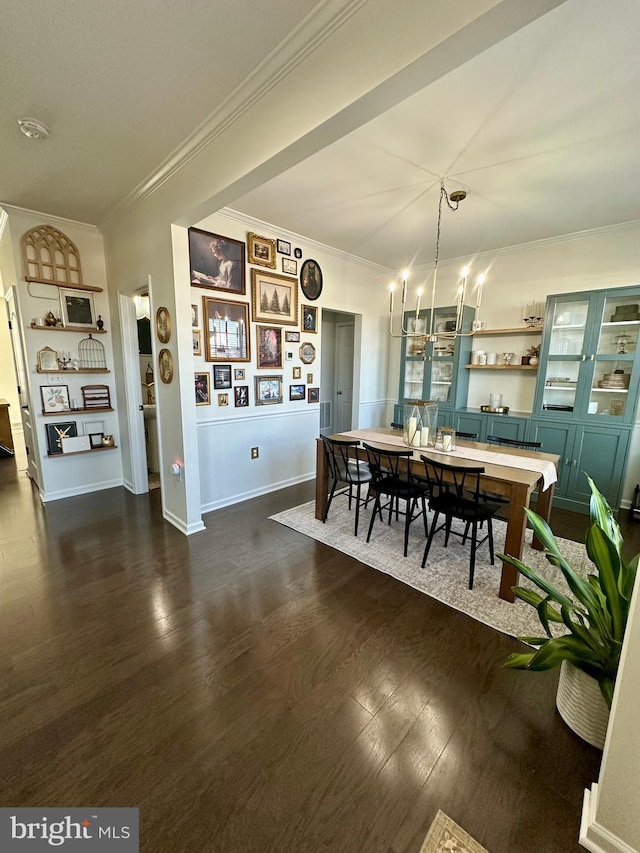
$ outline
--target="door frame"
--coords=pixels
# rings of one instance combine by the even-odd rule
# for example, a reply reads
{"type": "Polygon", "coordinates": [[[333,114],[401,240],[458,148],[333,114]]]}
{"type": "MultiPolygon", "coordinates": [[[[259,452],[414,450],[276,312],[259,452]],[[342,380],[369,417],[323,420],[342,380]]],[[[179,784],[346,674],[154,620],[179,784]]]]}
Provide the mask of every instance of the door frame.
{"type": "MultiPolygon", "coordinates": [[[[125,415],[128,435],[131,473],[131,482],[124,485],[135,494],[141,494],[149,492],[146,448],[141,384],[139,380],[139,351],[135,301],[135,297],[145,292],[151,293],[151,277],[147,276],[144,284],[139,283],[133,293],[117,292],[121,334],[121,338],[124,374],[125,415]]],[[[155,360],[154,336],[152,335],[152,349],[154,364],[155,360]]]]}

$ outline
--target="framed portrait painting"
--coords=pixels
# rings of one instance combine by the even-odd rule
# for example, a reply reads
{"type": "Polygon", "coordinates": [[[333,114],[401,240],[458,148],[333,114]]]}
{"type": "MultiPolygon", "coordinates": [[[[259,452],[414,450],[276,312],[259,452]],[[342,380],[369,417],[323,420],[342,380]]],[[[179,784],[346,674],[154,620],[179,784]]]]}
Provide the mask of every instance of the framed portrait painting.
{"type": "Polygon", "coordinates": [[[248,257],[249,263],[276,269],[276,240],[260,236],[249,231],[248,236],[248,257]]]}
{"type": "Polygon", "coordinates": [[[195,372],[194,376],[195,396],[196,406],[210,405],[210,374],[207,372],[195,372]]]}
{"type": "Polygon", "coordinates": [[[204,353],[206,361],[214,362],[218,361],[247,362],[251,360],[248,332],[249,326],[249,312],[247,303],[218,299],[217,297],[203,296],[203,305],[204,331],[203,337],[204,353]]]}
{"type": "Polygon", "coordinates": [[[195,228],[188,228],[191,282],[193,286],[242,294],[246,294],[245,271],[245,244],[241,241],[195,228]]]}
{"type": "Polygon", "coordinates": [[[96,329],[96,318],[92,293],[84,291],[79,291],[68,289],[60,289],[60,297],[62,318],[64,327],[75,326],[83,328],[92,329],[96,329]]]}
{"type": "Polygon", "coordinates": [[[307,388],[307,403],[318,403],[319,401],[320,391],[319,387],[307,388]]]}
{"type": "Polygon", "coordinates": [[[169,340],[171,336],[171,318],[167,308],[160,306],[156,312],[156,330],[157,336],[160,342],[166,344],[169,340]]]}
{"type": "Polygon", "coordinates": [[[256,376],[254,380],[255,382],[255,403],[257,406],[264,405],[283,403],[282,388],[282,376],[273,375],[275,376],[256,376]]]}
{"type": "Polygon", "coordinates": [[[318,308],[315,306],[303,305],[301,307],[301,312],[302,316],[301,318],[303,330],[307,333],[317,333],[318,329],[317,326],[318,308]]]}
{"type": "Polygon", "coordinates": [[[165,384],[169,384],[172,382],[174,370],[172,354],[168,349],[164,348],[160,350],[158,357],[158,365],[161,381],[165,384]]]}
{"type": "Polygon", "coordinates": [[[300,275],[300,285],[303,293],[306,298],[311,301],[318,299],[322,291],[323,283],[323,278],[321,269],[317,261],[308,258],[302,265],[300,275]]]}
{"type": "Polygon", "coordinates": [[[268,326],[257,326],[256,331],[258,348],[257,363],[258,369],[267,369],[282,368],[283,364],[282,349],[282,329],[278,327],[268,326]]]}
{"type": "Polygon", "coordinates": [[[296,279],[254,269],[251,271],[252,287],[252,314],[254,322],[276,323],[280,325],[298,325],[297,308],[298,303],[296,279]]]}

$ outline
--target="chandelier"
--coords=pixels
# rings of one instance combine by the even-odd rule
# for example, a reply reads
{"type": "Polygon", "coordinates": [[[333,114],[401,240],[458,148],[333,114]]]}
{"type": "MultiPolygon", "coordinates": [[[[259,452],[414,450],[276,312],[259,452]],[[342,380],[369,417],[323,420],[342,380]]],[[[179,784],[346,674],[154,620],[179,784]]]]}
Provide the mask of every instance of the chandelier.
{"type": "Polygon", "coordinates": [[[482,326],[478,320],[485,278],[485,273],[480,274],[476,280],[476,312],[472,330],[463,331],[463,311],[467,294],[469,271],[467,267],[463,268],[457,292],[456,305],[455,327],[442,331],[435,330],[435,309],[443,201],[445,201],[449,209],[454,212],[458,210],[461,201],[465,200],[467,193],[463,190],[455,190],[448,193],[441,178],[440,187],[436,240],[431,299],[431,306],[428,330],[418,331],[420,317],[422,288],[417,288],[414,331],[405,326],[405,318],[408,284],[409,270],[405,269],[402,275],[402,292],[399,331],[394,331],[394,308],[395,282],[390,285],[390,335],[395,338],[412,337],[425,338],[427,342],[434,342],[440,339],[454,339],[459,336],[471,335],[482,326]]]}

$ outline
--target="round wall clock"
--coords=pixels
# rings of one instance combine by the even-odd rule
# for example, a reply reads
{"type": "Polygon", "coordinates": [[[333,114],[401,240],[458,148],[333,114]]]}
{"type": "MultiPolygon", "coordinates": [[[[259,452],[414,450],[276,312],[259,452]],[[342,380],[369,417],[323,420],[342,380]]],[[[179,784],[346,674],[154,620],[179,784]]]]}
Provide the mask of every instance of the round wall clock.
{"type": "Polygon", "coordinates": [[[166,384],[170,384],[173,378],[173,361],[171,353],[168,349],[162,348],[158,355],[158,364],[161,381],[166,384]]]}
{"type": "Polygon", "coordinates": [[[168,343],[171,335],[171,319],[168,309],[164,307],[158,307],[156,314],[156,330],[158,338],[161,343],[168,343]]]}
{"type": "Polygon", "coordinates": [[[302,265],[300,275],[300,283],[303,293],[308,300],[317,300],[322,292],[323,280],[322,272],[318,263],[312,259],[307,259],[302,265]]]}
{"type": "Polygon", "coordinates": [[[303,343],[299,350],[299,356],[301,361],[306,365],[313,363],[316,357],[316,350],[313,344],[309,343],[303,343]]]}

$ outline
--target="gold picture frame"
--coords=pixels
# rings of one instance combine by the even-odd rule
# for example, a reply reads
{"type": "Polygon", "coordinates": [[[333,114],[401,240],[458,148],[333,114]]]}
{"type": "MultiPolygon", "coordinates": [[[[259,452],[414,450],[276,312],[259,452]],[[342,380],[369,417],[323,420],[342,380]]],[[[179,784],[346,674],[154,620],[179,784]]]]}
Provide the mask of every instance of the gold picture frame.
{"type": "Polygon", "coordinates": [[[280,325],[298,325],[298,284],[296,279],[265,271],[252,269],[251,274],[252,296],[252,320],[257,323],[270,323],[280,325]]]}
{"type": "Polygon", "coordinates": [[[58,352],[47,346],[37,352],[37,372],[44,372],[53,371],[57,372],[59,369],[58,356],[58,352]]]}
{"type": "Polygon", "coordinates": [[[263,237],[249,231],[247,244],[248,248],[248,263],[276,269],[276,242],[274,239],[263,237]]]}
{"type": "Polygon", "coordinates": [[[171,335],[171,318],[168,309],[162,306],[156,310],[156,333],[159,341],[164,344],[169,342],[171,335]]]}
{"type": "Polygon", "coordinates": [[[315,361],[316,355],[316,349],[314,345],[309,342],[305,342],[300,346],[299,353],[299,357],[303,364],[307,365],[311,364],[315,361]]]}
{"type": "Polygon", "coordinates": [[[169,384],[172,382],[174,369],[173,364],[173,359],[171,353],[167,348],[162,348],[158,354],[158,364],[161,381],[165,384],[169,384]]]}

